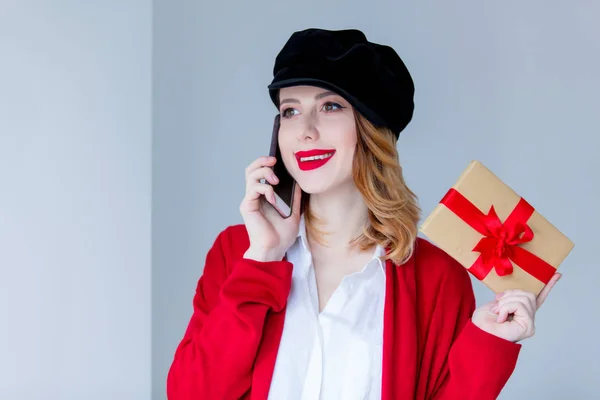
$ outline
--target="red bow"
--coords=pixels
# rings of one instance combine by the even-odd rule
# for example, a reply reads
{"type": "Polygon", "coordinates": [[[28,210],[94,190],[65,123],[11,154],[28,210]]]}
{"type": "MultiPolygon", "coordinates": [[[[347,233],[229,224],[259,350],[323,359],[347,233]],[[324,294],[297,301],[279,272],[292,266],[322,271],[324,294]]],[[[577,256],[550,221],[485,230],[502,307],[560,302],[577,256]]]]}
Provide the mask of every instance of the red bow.
{"type": "Polygon", "coordinates": [[[484,236],[472,250],[481,254],[469,270],[478,280],[483,280],[494,267],[498,276],[506,276],[512,274],[513,268],[511,261],[537,279],[547,284],[555,272],[555,268],[535,255],[524,249],[520,245],[533,240],[534,234],[527,222],[534,211],[533,207],[522,198],[503,224],[500,220],[493,206],[489,210],[488,215],[483,213],[459,192],[451,188],[440,202],[464,221],[471,227],[484,236]]]}

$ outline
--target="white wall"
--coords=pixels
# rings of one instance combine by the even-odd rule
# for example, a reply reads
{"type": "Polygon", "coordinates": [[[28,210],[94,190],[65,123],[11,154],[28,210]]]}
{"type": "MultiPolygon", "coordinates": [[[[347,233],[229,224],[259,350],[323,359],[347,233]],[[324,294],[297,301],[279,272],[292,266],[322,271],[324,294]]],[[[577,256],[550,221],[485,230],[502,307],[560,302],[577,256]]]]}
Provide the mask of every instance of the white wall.
{"type": "MultiPolygon", "coordinates": [[[[249,161],[268,151],[274,109],[267,92],[275,56],[292,32],[309,27],[339,28],[358,27],[373,41],[393,45],[407,63],[416,83],[416,116],[402,136],[398,146],[408,182],[419,196],[425,214],[429,213],[473,157],[482,161],[533,204],[576,243],[576,247],[561,269],[565,274],[537,316],[537,336],[525,342],[517,369],[500,398],[504,400],[555,399],[600,399],[597,378],[600,374],[600,356],[597,288],[600,277],[597,253],[600,221],[600,120],[597,115],[600,102],[600,24],[600,2],[590,0],[556,1],[401,1],[367,0],[281,2],[272,0],[227,2],[186,0],[156,0],[154,31],[154,144],[153,373],[154,399],[164,399],[164,378],[192,311],[191,301],[207,250],[219,231],[229,224],[241,222],[238,207],[244,191],[244,169],[249,161]]],[[[474,282],[478,301],[488,300],[492,295],[480,282],[474,282]]]]}
{"type": "Polygon", "coordinates": [[[150,396],[150,310],[151,126],[151,0],[103,1],[63,1],[3,0],[0,5],[0,398],[20,400],[147,400],[150,396]]]}

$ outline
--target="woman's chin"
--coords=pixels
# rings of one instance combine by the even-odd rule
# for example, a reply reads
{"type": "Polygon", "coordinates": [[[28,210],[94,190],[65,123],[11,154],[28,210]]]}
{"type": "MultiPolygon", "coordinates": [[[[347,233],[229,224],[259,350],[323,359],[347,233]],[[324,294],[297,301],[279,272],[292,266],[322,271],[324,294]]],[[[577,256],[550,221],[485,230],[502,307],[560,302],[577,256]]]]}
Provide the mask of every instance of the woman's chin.
{"type": "Polygon", "coordinates": [[[300,186],[303,192],[304,192],[311,195],[323,193],[327,190],[329,185],[328,185],[323,182],[317,182],[310,180],[312,181],[297,181],[300,186]]]}

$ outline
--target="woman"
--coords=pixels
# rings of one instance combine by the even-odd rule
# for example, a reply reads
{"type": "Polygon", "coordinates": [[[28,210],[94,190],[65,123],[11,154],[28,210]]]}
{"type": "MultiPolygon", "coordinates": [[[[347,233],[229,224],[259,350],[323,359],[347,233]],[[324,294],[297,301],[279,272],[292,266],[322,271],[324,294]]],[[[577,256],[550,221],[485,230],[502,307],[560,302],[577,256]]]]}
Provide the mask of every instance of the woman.
{"type": "Polygon", "coordinates": [[[420,212],[414,195],[404,183],[396,149],[396,139],[412,118],[414,85],[405,65],[391,48],[369,42],[359,30],[333,31],[310,29],[294,33],[276,59],[270,94],[281,115],[279,145],[285,166],[297,182],[292,216],[284,220],[267,202],[274,204],[273,187],[278,181],[271,168],[276,160],[262,156],[246,168],[246,194],[239,208],[245,224],[229,227],[220,233],[210,251],[193,300],[194,312],[185,335],[177,349],[167,380],[168,397],[172,400],[195,399],[495,399],[514,370],[521,344],[517,342],[533,335],[535,313],[560,275],[556,275],[539,296],[517,290],[509,291],[477,310],[469,276],[463,267],[430,243],[416,236],[420,212]],[[305,168],[315,161],[302,152],[317,150],[321,156],[318,168],[305,168]]]}

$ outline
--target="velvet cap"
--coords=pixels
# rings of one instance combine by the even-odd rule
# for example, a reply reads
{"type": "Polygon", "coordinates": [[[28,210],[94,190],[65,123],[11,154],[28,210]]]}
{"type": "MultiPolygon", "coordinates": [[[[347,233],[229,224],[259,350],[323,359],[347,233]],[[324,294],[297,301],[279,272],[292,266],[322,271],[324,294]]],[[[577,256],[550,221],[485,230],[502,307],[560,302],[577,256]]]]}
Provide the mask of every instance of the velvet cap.
{"type": "Polygon", "coordinates": [[[308,85],[320,87],[335,92],[344,98],[367,119],[376,126],[384,126],[390,128],[397,138],[412,119],[414,108],[414,82],[405,64],[393,48],[368,41],[364,33],[357,29],[331,30],[309,28],[292,34],[276,57],[273,72],[273,80],[268,87],[270,96],[274,104],[278,107],[278,92],[281,88],[300,85],[308,85]]]}

